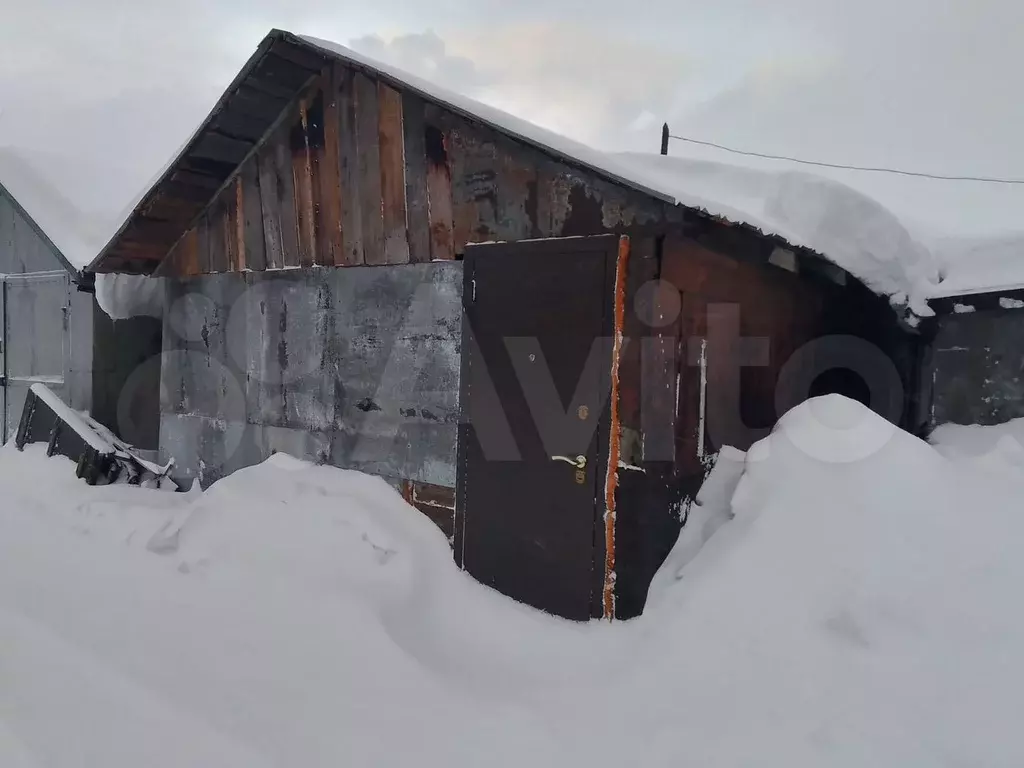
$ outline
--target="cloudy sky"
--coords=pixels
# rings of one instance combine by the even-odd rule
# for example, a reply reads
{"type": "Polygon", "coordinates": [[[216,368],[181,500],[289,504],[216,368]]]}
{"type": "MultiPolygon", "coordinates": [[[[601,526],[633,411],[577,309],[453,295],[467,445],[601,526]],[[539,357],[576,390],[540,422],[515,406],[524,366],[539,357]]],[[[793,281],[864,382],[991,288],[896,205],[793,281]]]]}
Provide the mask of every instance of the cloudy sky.
{"type": "MultiPolygon", "coordinates": [[[[268,29],[274,26],[337,41],[603,149],[657,151],[662,121],[676,133],[751,150],[850,164],[894,166],[927,172],[1024,178],[1024,99],[1019,98],[1024,61],[1024,4],[1016,0],[732,0],[585,0],[435,0],[431,3],[329,0],[178,0],[167,2],[112,0],[5,0],[0,31],[0,156],[27,162],[89,216],[109,222],[139,191],[192,131],[268,29]]],[[[909,219],[948,233],[980,233],[1024,228],[1024,186],[930,182],[839,172],[836,177],[874,195],[909,219]]],[[[731,156],[674,141],[671,153],[736,162],[731,156]]]]}

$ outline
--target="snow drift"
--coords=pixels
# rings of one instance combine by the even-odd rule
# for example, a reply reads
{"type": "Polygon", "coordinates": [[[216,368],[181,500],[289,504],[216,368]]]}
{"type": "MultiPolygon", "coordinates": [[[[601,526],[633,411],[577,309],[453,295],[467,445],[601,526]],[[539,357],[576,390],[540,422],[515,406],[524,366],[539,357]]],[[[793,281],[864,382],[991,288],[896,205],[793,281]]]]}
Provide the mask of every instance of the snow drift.
{"type": "MultiPolygon", "coordinates": [[[[743,469],[735,494],[709,492],[708,505],[728,499],[729,513],[688,564],[658,585],[646,616],[630,623],[577,625],[540,614],[487,590],[454,568],[444,536],[379,479],[278,457],[189,496],[114,488],[88,489],[36,453],[0,452],[0,481],[9,493],[0,512],[0,640],[8,673],[0,690],[0,761],[64,766],[297,765],[604,766],[641,763],[648,766],[1017,765],[1024,759],[1015,703],[1024,685],[1024,618],[1014,608],[1024,569],[1016,544],[1024,532],[1019,506],[1024,477],[949,458],[853,402],[832,396],[808,402],[786,415],[771,436],[732,461],[743,469]]],[[[735,472],[717,484],[728,490],[735,472]]]]}

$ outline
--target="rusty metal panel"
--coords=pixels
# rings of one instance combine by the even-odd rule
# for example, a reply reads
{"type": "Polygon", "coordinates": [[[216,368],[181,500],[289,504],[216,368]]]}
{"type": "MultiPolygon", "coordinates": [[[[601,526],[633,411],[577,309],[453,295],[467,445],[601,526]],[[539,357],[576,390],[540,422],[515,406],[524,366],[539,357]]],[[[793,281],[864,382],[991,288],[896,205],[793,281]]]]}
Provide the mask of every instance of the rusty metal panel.
{"type": "Polygon", "coordinates": [[[384,243],[384,262],[390,264],[401,264],[410,262],[410,251],[407,232],[407,219],[402,98],[399,92],[382,83],[378,83],[379,136],[382,204],[384,243]]]}

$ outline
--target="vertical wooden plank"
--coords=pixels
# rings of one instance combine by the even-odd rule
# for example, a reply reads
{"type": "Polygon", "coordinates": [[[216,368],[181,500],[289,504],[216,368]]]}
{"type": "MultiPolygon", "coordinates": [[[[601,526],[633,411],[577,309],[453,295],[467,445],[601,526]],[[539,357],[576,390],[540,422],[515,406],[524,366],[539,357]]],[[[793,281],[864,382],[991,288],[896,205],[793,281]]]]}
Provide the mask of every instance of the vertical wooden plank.
{"type": "Polygon", "coordinates": [[[225,221],[227,217],[227,212],[222,193],[214,202],[207,214],[209,221],[209,234],[210,268],[211,273],[219,273],[228,271],[227,245],[225,221]]]}
{"type": "Polygon", "coordinates": [[[357,107],[354,72],[338,63],[334,72],[338,88],[340,130],[340,173],[342,204],[342,228],[344,240],[344,249],[341,261],[335,260],[338,265],[364,264],[362,226],[362,190],[359,179],[359,151],[356,127],[356,115],[357,107]]]}
{"type": "Polygon", "coordinates": [[[197,242],[197,254],[199,274],[207,274],[211,273],[211,259],[208,215],[205,215],[200,218],[195,227],[197,242]]]}
{"type": "Polygon", "coordinates": [[[197,274],[190,262],[190,257],[187,244],[188,235],[186,234],[169,252],[165,259],[165,263],[169,261],[168,273],[181,277],[188,277],[197,274]]]}
{"type": "Polygon", "coordinates": [[[366,264],[385,264],[379,137],[378,100],[376,83],[358,71],[355,75],[356,115],[356,128],[358,147],[358,175],[360,194],[362,201],[362,223],[363,257],[366,264]]]}
{"type": "Polygon", "coordinates": [[[274,160],[275,152],[273,145],[269,145],[257,155],[258,176],[261,192],[260,196],[261,214],[263,221],[266,269],[279,269],[284,266],[280,198],[274,160]]]}
{"type": "Polygon", "coordinates": [[[298,120],[291,126],[290,138],[291,162],[295,195],[294,206],[296,215],[298,254],[298,266],[308,267],[313,265],[316,248],[312,169],[312,160],[308,134],[310,101],[304,98],[300,102],[298,120]]]}
{"type": "Polygon", "coordinates": [[[280,220],[281,250],[281,268],[300,266],[296,207],[296,194],[293,175],[289,139],[290,131],[286,128],[275,138],[272,150],[274,175],[277,193],[276,199],[280,220]]]}
{"type": "MultiPolygon", "coordinates": [[[[304,128],[309,179],[309,219],[306,225],[308,232],[307,236],[310,240],[310,264],[325,265],[323,254],[325,247],[321,242],[323,238],[323,214],[321,200],[322,183],[321,174],[324,163],[324,93],[320,85],[317,91],[313,94],[308,104],[304,128]]],[[[331,256],[328,249],[327,257],[331,256]]]]}
{"type": "Polygon", "coordinates": [[[336,75],[339,70],[332,64],[323,71],[323,148],[318,157],[319,203],[317,214],[319,247],[317,263],[327,266],[345,263],[342,223],[341,172],[341,150],[340,139],[341,123],[339,91],[336,75]]]}
{"type": "Polygon", "coordinates": [[[242,183],[243,207],[242,209],[244,268],[253,271],[264,271],[266,267],[266,252],[264,226],[261,198],[260,177],[256,158],[251,158],[243,168],[241,177],[242,183]]]}
{"type": "Polygon", "coordinates": [[[405,155],[405,171],[408,237],[411,262],[430,262],[430,227],[428,210],[426,160],[424,130],[424,105],[421,99],[406,92],[403,97],[403,124],[405,155]]]}
{"type": "Polygon", "coordinates": [[[235,197],[232,212],[232,223],[234,227],[233,237],[234,241],[234,271],[244,272],[247,268],[245,246],[245,212],[243,179],[240,173],[235,180],[235,197]]]}
{"type": "Polygon", "coordinates": [[[239,209],[238,202],[239,179],[236,177],[235,181],[230,184],[223,194],[224,213],[222,219],[225,261],[225,271],[235,272],[239,271],[239,218],[238,213],[239,209]]]}
{"type": "Polygon", "coordinates": [[[378,83],[378,136],[379,140],[384,246],[384,262],[390,264],[401,264],[410,262],[410,254],[407,236],[407,220],[402,99],[399,92],[382,83],[378,83]]]}
{"type": "Polygon", "coordinates": [[[190,276],[200,274],[200,270],[197,233],[195,227],[186,233],[176,246],[176,250],[181,248],[182,268],[183,273],[190,276]]]}
{"type": "Polygon", "coordinates": [[[430,113],[435,111],[431,109],[426,116],[425,137],[425,147],[427,166],[427,184],[430,236],[431,260],[453,259],[455,255],[455,245],[453,239],[453,213],[451,179],[447,137],[430,113]]]}

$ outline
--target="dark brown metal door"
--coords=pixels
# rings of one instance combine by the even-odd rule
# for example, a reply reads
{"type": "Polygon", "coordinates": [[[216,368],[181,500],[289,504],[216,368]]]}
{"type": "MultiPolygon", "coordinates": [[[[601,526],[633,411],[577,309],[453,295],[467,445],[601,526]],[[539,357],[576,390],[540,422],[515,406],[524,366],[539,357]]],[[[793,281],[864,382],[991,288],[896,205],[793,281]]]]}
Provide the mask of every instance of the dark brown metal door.
{"type": "Polygon", "coordinates": [[[465,262],[462,410],[458,488],[457,558],[476,579],[518,600],[566,618],[584,620],[601,614],[601,586],[604,574],[603,496],[608,446],[607,420],[612,352],[611,316],[617,237],[593,237],[468,247],[465,262]]]}

